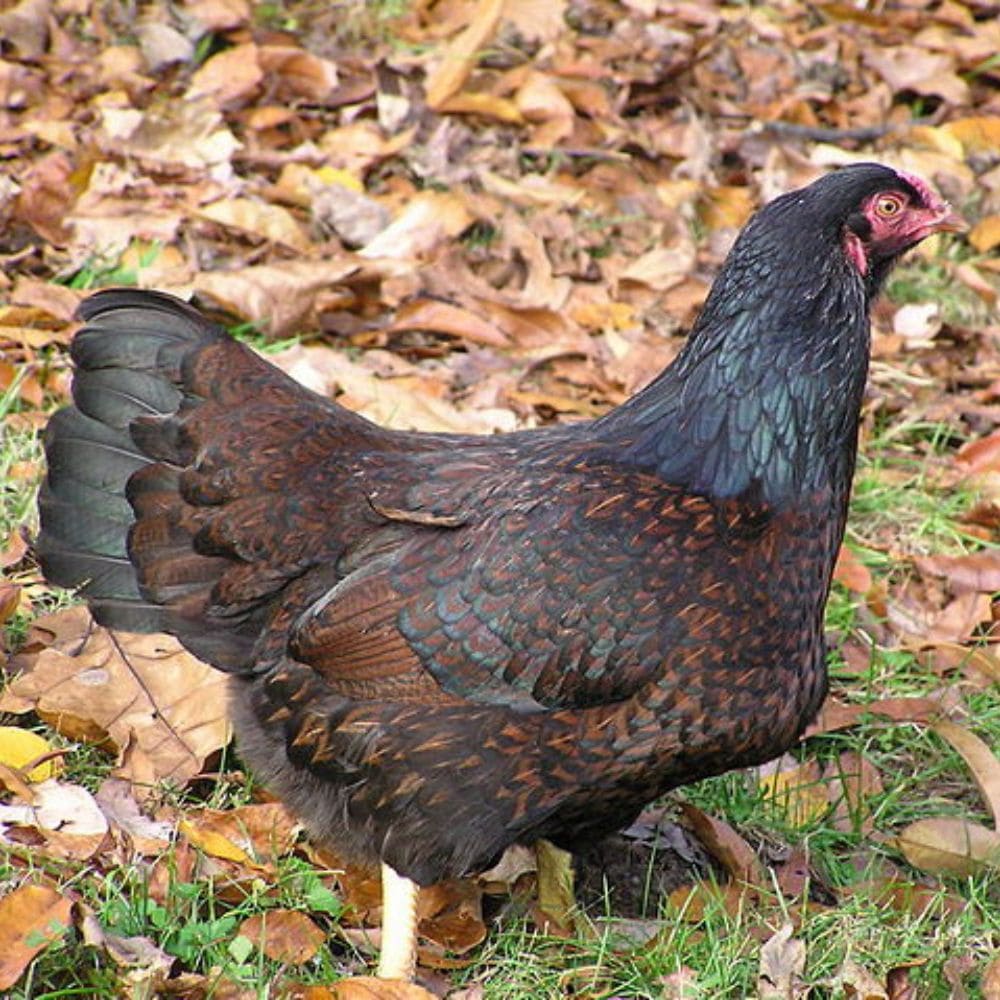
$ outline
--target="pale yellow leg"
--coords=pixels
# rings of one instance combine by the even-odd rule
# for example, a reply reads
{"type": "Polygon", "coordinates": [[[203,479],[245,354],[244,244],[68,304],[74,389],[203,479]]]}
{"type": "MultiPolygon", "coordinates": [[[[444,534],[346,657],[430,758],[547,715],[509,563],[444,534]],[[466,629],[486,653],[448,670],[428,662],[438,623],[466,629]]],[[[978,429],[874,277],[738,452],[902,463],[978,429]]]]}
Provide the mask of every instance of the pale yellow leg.
{"type": "Polygon", "coordinates": [[[382,932],[380,957],[376,976],[385,979],[412,980],[415,974],[417,946],[416,936],[417,924],[416,910],[419,885],[400,875],[383,862],[381,869],[383,899],[382,904],[382,932]]]}

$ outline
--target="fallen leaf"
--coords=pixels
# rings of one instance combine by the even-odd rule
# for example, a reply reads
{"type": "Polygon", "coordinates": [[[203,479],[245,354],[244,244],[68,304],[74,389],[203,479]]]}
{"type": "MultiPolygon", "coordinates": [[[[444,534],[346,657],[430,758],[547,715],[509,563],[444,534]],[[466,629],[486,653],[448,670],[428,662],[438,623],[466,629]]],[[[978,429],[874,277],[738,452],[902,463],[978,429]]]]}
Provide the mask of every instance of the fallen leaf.
{"type": "Polygon", "coordinates": [[[402,259],[426,254],[442,241],[457,236],[473,222],[474,218],[463,200],[455,194],[426,190],[410,200],[397,218],[358,252],[359,257],[374,258],[402,259]]]}
{"type": "Polygon", "coordinates": [[[834,698],[828,698],[815,721],[808,727],[803,735],[804,739],[817,735],[854,726],[868,715],[883,716],[895,722],[927,722],[942,714],[941,703],[933,699],[915,697],[911,698],[889,698],[867,703],[846,704],[834,698]]]}
{"type": "Polygon", "coordinates": [[[469,19],[468,26],[445,47],[436,66],[428,73],[425,82],[426,104],[432,110],[439,110],[446,100],[459,92],[475,68],[479,50],[490,40],[499,24],[504,5],[503,0],[479,0],[469,19]]]}
{"type": "Polygon", "coordinates": [[[684,823],[698,838],[708,852],[724,866],[734,881],[760,886],[767,884],[763,868],[756,854],[746,841],[726,822],[711,815],[686,802],[682,802],[681,807],[684,823]]]}
{"type": "Polygon", "coordinates": [[[121,752],[134,740],[155,768],[156,775],[182,784],[201,770],[206,756],[229,742],[224,675],[188,654],[173,637],[112,632],[95,625],[85,607],[79,606],[37,619],[32,634],[43,637],[40,651],[20,653],[11,662],[13,677],[0,699],[0,709],[20,713],[33,709],[72,738],[82,731],[91,734],[95,725],[108,734],[121,752]]]}
{"type": "Polygon", "coordinates": [[[806,995],[807,990],[802,978],[805,966],[806,950],[803,941],[792,937],[793,929],[792,924],[786,924],[761,947],[758,977],[758,1000],[798,1000],[806,995]]]}
{"type": "MultiPolygon", "coordinates": [[[[22,770],[25,766],[51,752],[52,747],[43,737],[26,729],[17,727],[1,726],[0,731],[0,763],[22,770]]],[[[62,768],[62,757],[55,757],[35,766],[24,775],[29,782],[40,782],[52,777],[62,768]]]]}
{"type": "Polygon", "coordinates": [[[354,977],[341,980],[332,987],[334,1000],[437,1000],[436,995],[415,984],[396,980],[388,980],[371,977],[354,977]]]}
{"type": "Polygon", "coordinates": [[[397,311],[394,322],[387,328],[387,332],[423,329],[444,333],[461,338],[467,342],[496,347],[505,347],[509,345],[509,338],[492,324],[466,309],[449,303],[431,299],[418,299],[403,304],[397,311]]]}
{"type": "Polygon", "coordinates": [[[995,827],[1000,831],[1000,761],[987,744],[968,729],[947,720],[942,719],[935,722],[931,727],[934,732],[951,744],[963,758],[970,769],[978,787],[993,817],[995,827]]]}
{"type": "Polygon", "coordinates": [[[250,99],[264,80],[264,71],[261,65],[258,45],[247,43],[228,48],[209,57],[191,77],[190,85],[185,100],[194,100],[208,98],[218,107],[223,107],[237,101],[250,99]]]}
{"type": "Polygon", "coordinates": [[[921,573],[945,578],[955,594],[959,594],[970,591],[981,592],[993,592],[1000,591],[1000,550],[984,549],[967,555],[957,556],[919,556],[914,559],[914,564],[921,573]]]}
{"type": "Polygon", "coordinates": [[[968,475],[973,475],[1000,469],[1000,429],[986,436],[969,441],[962,445],[956,453],[956,462],[965,467],[968,475]]]}
{"type": "Polygon", "coordinates": [[[177,959],[161,949],[150,938],[143,936],[127,936],[116,934],[103,928],[94,913],[87,911],[81,922],[81,936],[86,944],[102,950],[119,966],[129,969],[141,969],[147,975],[164,980],[177,959]]]}
{"type": "Polygon", "coordinates": [[[33,827],[42,837],[45,844],[37,849],[51,857],[84,860],[93,857],[102,846],[108,830],[107,820],[91,794],[80,786],[49,779],[34,786],[31,803],[24,805],[0,805],[0,828],[4,828],[0,837],[0,841],[12,842],[11,827],[33,827]]]}
{"type": "Polygon", "coordinates": [[[538,857],[537,880],[537,903],[541,926],[550,932],[567,933],[573,928],[577,915],[574,888],[574,872],[572,855],[545,840],[538,840],[535,846],[538,857]]]}
{"type": "Polygon", "coordinates": [[[238,933],[249,940],[268,957],[283,964],[302,965],[312,960],[326,940],[326,934],[307,915],[299,911],[284,909],[273,909],[250,916],[240,925],[238,933]]]}
{"type": "Polygon", "coordinates": [[[229,810],[200,809],[188,812],[178,828],[188,841],[209,855],[253,867],[269,864],[292,849],[300,828],[299,822],[280,802],[247,805],[229,810]]]}
{"type": "Polygon", "coordinates": [[[304,231],[288,210],[276,205],[244,198],[226,198],[200,207],[197,214],[202,218],[243,231],[253,236],[279,243],[304,254],[308,252],[312,244],[304,231]]]}
{"type": "Polygon", "coordinates": [[[148,856],[158,855],[168,847],[173,836],[174,823],[158,819],[153,819],[145,815],[135,797],[133,787],[129,782],[119,779],[109,778],[102,783],[95,796],[96,802],[113,829],[127,836],[130,848],[140,854],[148,856]]]}
{"type": "Polygon", "coordinates": [[[1000,245],[1000,214],[994,214],[981,218],[967,235],[967,239],[976,251],[980,253],[986,253],[1000,245]]]}
{"type": "Polygon", "coordinates": [[[938,817],[914,822],[902,830],[895,838],[895,843],[908,862],[914,867],[931,874],[971,877],[989,868],[1000,867],[1000,834],[975,823],[956,817],[938,817]]]}
{"type": "Polygon", "coordinates": [[[838,553],[833,575],[833,579],[856,593],[865,594],[871,590],[873,581],[869,570],[849,547],[842,545],[838,553]]]}
{"type": "Polygon", "coordinates": [[[251,321],[261,330],[276,338],[292,333],[306,324],[320,292],[354,275],[359,269],[359,262],[352,257],[339,260],[309,261],[286,261],[270,265],[259,265],[227,271],[199,272],[191,285],[198,294],[220,304],[226,311],[251,321]]]}
{"type": "Polygon", "coordinates": [[[993,958],[989,961],[983,973],[981,985],[983,1000],[1000,1000],[1000,952],[997,952],[993,958]]]}
{"type": "Polygon", "coordinates": [[[0,898],[0,989],[9,989],[15,985],[33,958],[46,947],[59,941],[71,924],[71,900],[48,886],[27,884],[17,888],[0,898]]]}
{"type": "Polygon", "coordinates": [[[806,826],[826,814],[830,810],[827,790],[820,780],[819,765],[813,760],[800,762],[786,753],[780,758],[763,765],[757,769],[757,780],[765,798],[786,824],[794,828],[806,826]]]}
{"type": "Polygon", "coordinates": [[[863,966],[852,959],[846,959],[839,971],[836,978],[846,1000],[890,1000],[886,987],[881,983],[863,966]]]}

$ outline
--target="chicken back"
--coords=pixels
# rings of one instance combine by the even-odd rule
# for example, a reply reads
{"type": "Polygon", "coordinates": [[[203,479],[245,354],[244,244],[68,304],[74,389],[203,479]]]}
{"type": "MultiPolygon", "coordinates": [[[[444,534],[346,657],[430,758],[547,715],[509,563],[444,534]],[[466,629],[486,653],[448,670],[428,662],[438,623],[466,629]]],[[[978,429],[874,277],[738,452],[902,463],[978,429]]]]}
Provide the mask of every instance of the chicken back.
{"type": "Polygon", "coordinates": [[[488,437],[386,431],[303,388],[174,297],[137,290],[100,291],[80,307],[86,326],[73,340],[74,405],[54,415],[47,432],[48,477],[42,492],[39,556],[50,581],[80,588],[100,622],[116,628],[173,633],[195,654],[229,674],[232,712],[242,754],[257,774],[323,838],[362,862],[380,860],[421,885],[486,868],[508,844],[544,837],[569,848],[627,824],[645,803],[677,785],[776,756],[793,744],[818,710],[826,689],[823,611],[845,519],[868,354],[868,309],[894,259],[929,233],[954,227],[955,215],[920,179],[868,163],[843,169],[765,206],[738,239],[679,358],[644,391],[598,421],[488,437]]]}

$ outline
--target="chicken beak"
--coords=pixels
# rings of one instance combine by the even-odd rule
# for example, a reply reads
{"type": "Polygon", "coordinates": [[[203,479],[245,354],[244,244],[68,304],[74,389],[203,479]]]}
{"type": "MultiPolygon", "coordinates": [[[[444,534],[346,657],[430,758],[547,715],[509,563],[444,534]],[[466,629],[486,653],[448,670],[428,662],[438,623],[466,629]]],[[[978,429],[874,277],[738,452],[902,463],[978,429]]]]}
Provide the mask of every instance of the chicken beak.
{"type": "Polygon", "coordinates": [[[968,229],[968,224],[964,218],[949,205],[945,202],[937,214],[933,217],[928,226],[928,233],[949,232],[961,232],[968,229]]]}

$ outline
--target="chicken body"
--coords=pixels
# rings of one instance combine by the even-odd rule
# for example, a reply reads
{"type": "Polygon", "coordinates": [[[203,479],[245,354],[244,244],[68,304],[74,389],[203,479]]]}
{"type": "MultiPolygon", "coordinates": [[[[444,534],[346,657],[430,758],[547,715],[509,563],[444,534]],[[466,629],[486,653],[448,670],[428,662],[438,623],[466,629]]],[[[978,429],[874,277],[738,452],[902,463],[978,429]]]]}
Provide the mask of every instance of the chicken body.
{"type": "Polygon", "coordinates": [[[126,290],[97,293],[81,309],[88,326],[73,340],[75,406],[57,414],[50,425],[39,553],[51,581],[81,587],[100,622],[121,628],[172,631],[194,653],[231,675],[232,711],[242,753],[252,768],[324,838],[361,860],[381,861],[420,884],[485,869],[508,844],[546,837],[567,848],[627,824],[649,800],[680,784],[771,758],[793,745],[820,707],[826,688],[823,611],[844,526],[868,354],[868,308],[895,257],[930,232],[953,227],[955,216],[920,180],[871,164],[843,169],[762,209],[738,240],[680,357],[642,393],[597,422],[486,438],[389,432],[305,390],[174,298],[126,290]]]}

